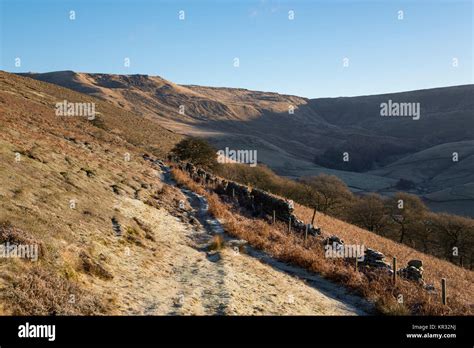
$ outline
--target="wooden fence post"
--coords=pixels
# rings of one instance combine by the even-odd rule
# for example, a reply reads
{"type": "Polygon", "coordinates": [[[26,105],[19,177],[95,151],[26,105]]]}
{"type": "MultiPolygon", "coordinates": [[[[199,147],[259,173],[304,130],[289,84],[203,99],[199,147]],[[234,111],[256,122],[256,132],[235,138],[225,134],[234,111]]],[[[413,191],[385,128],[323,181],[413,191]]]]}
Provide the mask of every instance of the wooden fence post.
{"type": "Polygon", "coordinates": [[[442,301],[443,305],[446,305],[447,303],[447,293],[446,278],[442,278],[442,301]]]}
{"type": "Polygon", "coordinates": [[[304,241],[304,245],[306,248],[307,240],[308,232],[309,228],[309,224],[306,224],[305,234],[304,241]]]}
{"type": "Polygon", "coordinates": [[[392,266],[393,272],[393,283],[396,284],[397,278],[397,261],[396,257],[393,257],[393,268],[392,266]]]}
{"type": "Polygon", "coordinates": [[[313,214],[311,222],[311,225],[314,226],[314,221],[316,213],[316,208],[314,208],[313,214]]]}
{"type": "Polygon", "coordinates": [[[276,213],[274,209],[273,211],[273,224],[277,223],[276,222],[276,213]]]}

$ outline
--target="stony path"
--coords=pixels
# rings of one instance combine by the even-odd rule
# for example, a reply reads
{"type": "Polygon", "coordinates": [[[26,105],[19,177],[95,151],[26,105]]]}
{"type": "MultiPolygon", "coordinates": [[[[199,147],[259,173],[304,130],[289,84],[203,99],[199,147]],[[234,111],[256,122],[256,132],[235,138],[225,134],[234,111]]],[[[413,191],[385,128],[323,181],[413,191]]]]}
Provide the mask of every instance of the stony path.
{"type": "MultiPolygon", "coordinates": [[[[120,276],[101,284],[117,295],[117,312],[121,314],[150,315],[365,315],[372,307],[360,298],[349,295],[341,288],[315,275],[285,264],[277,262],[261,252],[248,247],[247,253],[239,253],[226,246],[214,254],[210,254],[208,246],[213,234],[223,234],[227,242],[233,239],[224,233],[220,224],[207,213],[207,203],[204,198],[188,190],[182,190],[183,196],[192,208],[191,214],[200,222],[193,225],[188,224],[173,216],[163,209],[154,209],[137,200],[125,197],[118,208],[145,221],[152,227],[156,241],[156,249],[152,256],[133,252],[128,258],[121,258],[116,267],[122,270],[120,276]]],[[[173,185],[167,167],[163,167],[161,175],[163,182],[173,185]]]]}

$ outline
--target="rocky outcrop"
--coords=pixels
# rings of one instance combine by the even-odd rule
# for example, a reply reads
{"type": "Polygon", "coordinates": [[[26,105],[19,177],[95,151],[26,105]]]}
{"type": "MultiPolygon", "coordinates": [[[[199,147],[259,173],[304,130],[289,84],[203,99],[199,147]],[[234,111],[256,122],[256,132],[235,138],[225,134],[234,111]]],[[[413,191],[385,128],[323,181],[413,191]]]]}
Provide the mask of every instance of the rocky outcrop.
{"type": "MultiPolygon", "coordinates": [[[[391,273],[392,269],[390,265],[384,261],[385,255],[378,251],[368,248],[363,251],[363,258],[359,257],[358,267],[363,267],[389,270],[391,273]]],[[[344,241],[337,236],[333,235],[323,240],[323,244],[332,246],[336,250],[344,249],[344,241]]]]}

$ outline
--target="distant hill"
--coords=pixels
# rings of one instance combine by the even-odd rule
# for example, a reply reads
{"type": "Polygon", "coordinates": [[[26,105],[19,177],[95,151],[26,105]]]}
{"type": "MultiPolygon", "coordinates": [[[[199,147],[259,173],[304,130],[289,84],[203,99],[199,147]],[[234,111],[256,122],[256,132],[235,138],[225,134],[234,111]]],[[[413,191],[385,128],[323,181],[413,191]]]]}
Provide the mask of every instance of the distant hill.
{"type": "Polygon", "coordinates": [[[463,174],[474,166],[472,152],[474,121],[474,85],[457,86],[379,95],[344,98],[328,98],[310,99],[287,95],[242,89],[178,85],[157,76],[92,74],[64,71],[40,74],[22,74],[36,79],[56,84],[109,101],[120,107],[157,122],[164,127],[177,133],[206,137],[219,149],[225,148],[258,150],[258,160],[268,165],[280,175],[295,177],[325,173],[337,175],[355,192],[377,192],[388,194],[400,190],[400,179],[414,183],[407,191],[422,196],[433,209],[473,216],[474,195],[471,176],[463,174]],[[414,120],[409,117],[381,117],[380,105],[389,101],[404,103],[411,102],[420,104],[420,120],[414,120]],[[452,152],[459,152],[459,162],[452,162],[452,152]],[[343,161],[344,152],[349,154],[349,161],[343,161]]]}

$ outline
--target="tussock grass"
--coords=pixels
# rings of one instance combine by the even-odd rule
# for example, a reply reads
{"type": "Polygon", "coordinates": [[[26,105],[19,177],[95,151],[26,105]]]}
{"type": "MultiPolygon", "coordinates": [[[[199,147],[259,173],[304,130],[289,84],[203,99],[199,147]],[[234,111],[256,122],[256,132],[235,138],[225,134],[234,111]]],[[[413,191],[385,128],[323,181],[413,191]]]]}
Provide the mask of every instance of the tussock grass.
{"type": "Polygon", "coordinates": [[[97,296],[80,288],[77,284],[57,274],[42,267],[34,267],[29,270],[16,275],[11,281],[0,297],[4,300],[6,309],[14,315],[87,315],[102,314],[106,313],[108,309],[104,301],[97,296]]]}
{"type": "Polygon", "coordinates": [[[154,233],[153,232],[151,228],[151,227],[141,220],[136,217],[133,218],[133,219],[144,233],[145,233],[145,238],[151,240],[151,241],[155,241],[154,233]]]}

